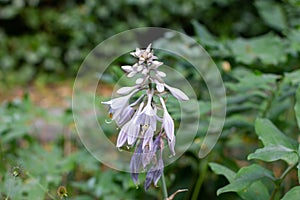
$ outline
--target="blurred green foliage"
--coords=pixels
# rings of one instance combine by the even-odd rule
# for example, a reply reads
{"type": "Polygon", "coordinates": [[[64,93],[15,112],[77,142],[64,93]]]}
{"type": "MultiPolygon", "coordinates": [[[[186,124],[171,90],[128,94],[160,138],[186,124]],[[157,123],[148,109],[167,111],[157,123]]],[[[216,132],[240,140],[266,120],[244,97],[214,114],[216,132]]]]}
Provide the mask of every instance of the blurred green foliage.
{"type": "MultiPolygon", "coordinates": [[[[190,65],[161,53],[160,58],[185,76],[197,90],[201,114],[200,128],[194,143],[182,157],[166,169],[166,178],[170,194],[180,188],[189,188],[188,192],[178,194],[175,199],[248,199],[280,199],[289,200],[299,196],[298,178],[299,174],[299,161],[300,91],[300,0],[176,0],[172,1],[146,0],[100,0],[68,0],[64,1],[38,0],[1,0],[0,5],[0,70],[1,90],[8,86],[29,83],[44,76],[51,80],[70,78],[74,77],[85,56],[101,41],[119,32],[142,26],[154,26],[170,28],[184,32],[196,39],[208,52],[220,69],[227,91],[227,115],[223,132],[219,141],[208,157],[199,161],[198,152],[210,119],[210,97],[203,79],[190,70],[190,65]]],[[[56,189],[61,185],[66,185],[70,199],[159,199],[160,188],[152,188],[146,193],[141,189],[136,189],[131,180],[130,175],[106,169],[85,150],[76,137],[72,128],[72,114],[68,108],[58,116],[60,125],[66,128],[62,133],[43,143],[39,137],[42,131],[35,128],[36,120],[42,119],[49,122],[58,118],[49,111],[34,105],[26,95],[23,99],[3,103],[0,108],[0,198],[23,199],[56,199],[56,189]],[[65,147],[68,142],[72,143],[72,151],[65,153],[65,147]],[[72,133],[69,139],[64,137],[66,129],[72,133]]],[[[110,69],[113,75],[104,79],[111,83],[124,73],[118,68],[118,63],[114,63],[114,67],[110,69]]],[[[193,55],[193,50],[183,39],[180,44],[186,53],[193,55]]],[[[176,119],[180,116],[170,101],[168,106],[176,119]]],[[[168,45],[178,45],[169,40],[168,45]]]]}

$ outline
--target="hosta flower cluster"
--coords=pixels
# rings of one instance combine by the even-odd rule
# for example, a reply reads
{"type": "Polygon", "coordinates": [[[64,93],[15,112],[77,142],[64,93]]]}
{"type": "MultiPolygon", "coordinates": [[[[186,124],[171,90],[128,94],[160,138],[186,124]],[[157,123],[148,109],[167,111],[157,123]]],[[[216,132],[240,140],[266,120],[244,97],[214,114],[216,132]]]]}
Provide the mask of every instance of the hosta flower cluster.
{"type": "Polygon", "coordinates": [[[140,171],[147,171],[145,184],[145,188],[148,189],[152,182],[156,185],[161,176],[164,165],[162,157],[162,153],[164,145],[164,141],[167,141],[170,150],[175,156],[175,146],[174,123],[172,118],[168,112],[165,102],[166,97],[169,93],[179,100],[185,101],[189,99],[182,91],[166,84],[163,79],[167,75],[158,69],[164,63],[157,61],[157,57],[154,55],[150,45],[144,50],[138,49],[130,54],[139,60],[132,66],[126,65],[121,68],[127,73],[127,77],[131,78],[135,78],[135,85],[121,88],[116,91],[121,96],[102,103],[109,106],[109,112],[110,116],[116,123],[120,130],[118,137],[116,146],[121,149],[123,146],[136,147],[130,163],[131,174],[134,182],[138,185],[138,176],[140,171]]]}

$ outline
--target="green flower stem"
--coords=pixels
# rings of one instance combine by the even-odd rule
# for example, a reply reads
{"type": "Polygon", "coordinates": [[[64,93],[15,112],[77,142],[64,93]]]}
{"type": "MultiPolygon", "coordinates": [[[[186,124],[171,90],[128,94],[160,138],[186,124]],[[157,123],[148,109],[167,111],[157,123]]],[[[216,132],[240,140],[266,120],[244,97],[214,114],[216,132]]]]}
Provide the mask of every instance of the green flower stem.
{"type": "Polygon", "coordinates": [[[162,188],[163,196],[163,200],[167,200],[168,199],[168,195],[166,183],[165,181],[164,170],[162,172],[161,180],[162,188]]]}
{"type": "Polygon", "coordinates": [[[208,164],[207,159],[203,159],[199,164],[199,172],[198,172],[199,174],[194,190],[193,194],[191,199],[193,200],[197,200],[204,180],[204,176],[205,177],[208,166],[208,164]]]}

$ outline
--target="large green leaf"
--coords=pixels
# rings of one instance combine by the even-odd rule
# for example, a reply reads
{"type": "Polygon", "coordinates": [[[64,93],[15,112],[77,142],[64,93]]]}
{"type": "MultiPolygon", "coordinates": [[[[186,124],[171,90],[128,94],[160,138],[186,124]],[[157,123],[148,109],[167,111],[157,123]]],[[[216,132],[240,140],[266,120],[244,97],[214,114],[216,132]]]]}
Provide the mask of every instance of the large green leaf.
{"type": "Polygon", "coordinates": [[[298,156],[296,151],[292,149],[288,148],[284,146],[279,145],[275,146],[274,145],[270,145],[260,149],[258,149],[253,153],[248,155],[248,160],[253,159],[257,159],[269,162],[280,160],[284,160],[286,162],[290,165],[294,164],[298,162],[298,156]]]}
{"type": "Polygon", "coordinates": [[[296,151],[298,147],[298,146],[297,142],[288,137],[283,133],[268,119],[262,118],[258,118],[257,120],[256,118],[255,127],[256,133],[259,137],[259,139],[263,142],[264,146],[274,146],[278,145],[284,146],[288,148],[292,149],[296,151]]]}
{"type": "Polygon", "coordinates": [[[231,183],[224,187],[219,189],[216,194],[219,195],[226,192],[239,192],[249,188],[252,184],[264,178],[274,179],[272,172],[258,165],[254,164],[240,169],[235,178],[231,183]]]}
{"type": "MultiPolygon", "coordinates": [[[[248,188],[242,191],[238,192],[238,195],[242,197],[243,199],[252,200],[262,200],[269,199],[269,195],[268,190],[265,186],[261,181],[256,181],[248,188]]],[[[230,183],[234,182],[234,179],[236,175],[236,173],[226,167],[216,163],[210,163],[209,165],[214,173],[225,176],[230,183]]]]}
{"type": "Polygon", "coordinates": [[[285,194],[284,197],[280,200],[299,200],[300,194],[300,186],[295,186],[297,187],[294,187],[285,194]]]}

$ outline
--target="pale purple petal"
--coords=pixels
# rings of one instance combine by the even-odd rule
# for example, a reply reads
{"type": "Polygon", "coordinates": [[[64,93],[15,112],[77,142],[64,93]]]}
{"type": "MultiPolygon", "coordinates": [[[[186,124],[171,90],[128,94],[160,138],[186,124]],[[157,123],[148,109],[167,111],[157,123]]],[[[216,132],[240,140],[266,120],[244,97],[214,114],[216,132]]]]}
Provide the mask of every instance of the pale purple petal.
{"type": "Polygon", "coordinates": [[[155,81],[156,85],[156,88],[158,92],[163,92],[164,90],[164,84],[161,83],[157,81],[155,81]]]}
{"type": "Polygon", "coordinates": [[[152,150],[153,146],[153,139],[154,131],[150,125],[147,130],[145,132],[143,136],[143,143],[142,148],[144,149],[146,145],[149,147],[150,151],[152,150]]]}
{"type": "Polygon", "coordinates": [[[158,68],[159,66],[163,65],[163,62],[155,61],[154,62],[153,60],[152,65],[154,68],[158,68]]]}
{"type": "Polygon", "coordinates": [[[156,114],[157,110],[156,107],[153,109],[151,104],[152,100],[152,94],[148,94],[148,100],[147,104],[140,113],[137,114],[135,118],[135,123],[144,126],[142,125],[146,125],[151,126],[154,131],[156,130],[157,115],[156,114]]]}
{"type": "Polygon", "coordinates": [[[140,130],[140,126],[137,125],[133,123],[133,120],[131,120],[131,121],[128,128],[128,134],[127,132],[128,138],[127,136],[128,145],[130,145],[134,144],[134,143],[136,140],[138,136],[140,130]]]}
{"type": "Polygon", "coordinates": [[[169,140],[168,138],[168,142],[169,148],[173,156],[175,156],[176,152],[175,154],[175,139],[176,141],[175,136],[173,140],[169,140]]]}
{"type": "Polygon", "coordinates": [[[122,69],[127,72],[131,72],[132,70],[132,66],[126,65],[125,66],[121,66],[122,69]]]}
{"type": "Polygon", "coordinates": [[[122,108],[123,109],[128,103],[128,102],[132,95],[133,95],[138,91],[137,89],[133,91],[129,94],[125,96],[118,97],[111,100],[111,108],[114,109],[122,108]]]}
{"type": "Polygon", "coordinates": [[[147,47],[145,51],[148,53],[152,50],[151,49],[152,43],[150,43],[147,47]]]}
{"type": "Polygon", "coordinates": [[[148,172],[146,176],[146,180],[144,186],[145,190],[148,190],[152,182],[153,182],[155,186],[157,186],[158,180],[161,178],[163,170],[163,163],[162,159],[159,159],[158,163],[154,166],[151,167],[148,172]]]}
{"type": "Polygon", "coordinates": [[[160,97],[160,100],[163,107],[164,112],[163,116],[163,120],[162,125],[165,131],[168,138],[168,139],[172,141],[175,138],[174,133],[174,123],[172,118],[169,114],[168,112],[164,101],[163,98],[160,97]]]}
{"type": "Polygon", "coordinates": [[[137,84],[141,84],[144,80],[143,78],[138,78],[135,83],[137,84]]]}
{"type": "Polygon", "coordinates": [[[130,96],[121,96],[123,97],[118,97],[111,100],[112,101],[111,104],[111,108],[115,109],[122,108],[127,104],[128,104],[128,99],[129,101],[130,96]]]}
{"type": "Polygon", "coordinates": [[[146,68],[142,70],[144,71],[140,72],[144,75],[146,75],[147,74],[149,70],[146,68]]]}
{"type": "Polygon", "coordinates": [[[175,136],[174,135],[174,124],[173,120],[167,111],[167,110],[164,111],[163,122],[163,126],[168,138],[171,140],[173,140],[175,136]]]}
{"type": "Polygon", "coordinates": [[[156,71],[156,74],[161,77],[166,77],[166,74],[164,72],[160,71],[156,71]]]}
{"type": "Polygon", "coordinates": [[[136,185],[138,184],[138,176],[142,166],[142,145],[139,145],[136,149],[131,159],[130,164],[130,169],[131,175],[133,180],[136,185]]]}
{"type": "Polygon", "coordinates": [[[112,104],[112,100],[108,100],[110,101],[102,102],[101,101],[102,104],[107,105],[111,105],[112,104]]]}
{"type": "Polygon", "coordinates": [[[155,186],[157,187],[158,182],[160,178],[162,175],[163,170],[164,166],[163,161],[162,159],[159,159],[157,169],[156,167],[157,171],[154,175],[153,180],[155,186]]]}
{"type": "Polygon", "coordinates": [[[124,145],[127,139],[127,129],[126,124],[121,130],[118,136],[116,147],[120,148],[121,147],[124,145]]]}
{"type": "Polygon", "coordinates": [[[120,128],[122,126],[131,119],[133,114],[134,114],[135,110],[135,108],[134,110],[131,106],[127,106],[119,116],[116,120],[117,123],[120,128]]]}
{"type": "Polygon", "coordinates": [[[135,71],[130,72],[128,75],[127,73],[127,77],[131,78],[132,77],[135,75],[136,75],[137,72],[135,71]]]}
{"type": "MultiPolygon", "coordinates": [[[[144,170],[148,164],[150,164],[154,157],[155,155],[156,157],[156,153],[160,147],[161,141],[161,137],[159,136],[157,136],[154,141],[152,145],[152,146],[151,150],[149,146],[145,146],[145,148],[143,148],[143,159],[142,159],[144,170]]],[[[153,141],[152,139],[151,143],[153,141]]]]}
{"type": "Polygon", "coordinates": [[[170,91],[173,96],[179,100],[185,101],[189,100],[188,96],[180,90],[176,88],[170,86],[166,84],[164,84],[166,88],[170,91]]]}
{"type": "Polygon", "coordinates": [[[132,86],[130,87],[123,87],[119,88],[116,92],[119,94],[123,95],[127,94],[135,89],[137,86],[132,86]]]}
{"type": "Polygon", "coordinates": [[[141,65],[138,65],[136,71],[139,72],[143,70],[145,68],[141,65]]]}

